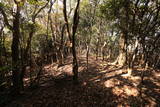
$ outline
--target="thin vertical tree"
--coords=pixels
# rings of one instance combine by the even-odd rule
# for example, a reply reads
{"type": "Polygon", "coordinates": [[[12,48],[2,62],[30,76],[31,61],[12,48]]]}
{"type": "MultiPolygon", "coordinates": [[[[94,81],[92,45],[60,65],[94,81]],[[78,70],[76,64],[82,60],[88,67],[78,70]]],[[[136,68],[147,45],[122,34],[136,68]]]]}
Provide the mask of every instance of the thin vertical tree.
{"type": "Polygon", "coordinates": [[[66,0],[63,0],[63,8],[64,18],[66,25],[67,31],[69,38],[69,39],[72,44],[72,48],[71,46],[72,50],[73,61],[72,65],[73,67],[72,71],[74,75],[73,78],[74,83],[75,82],[78,82],[78,64],[76,52],[76,45],[75,47],[76,43],[75,45],[76,38],[75,38],[78,25],[79,21],[79,10],[80,0],[77,0],[77,4],[74,12],[73,20],[72,33],[70,30],[68,19],[66,5],[66,0]]]}

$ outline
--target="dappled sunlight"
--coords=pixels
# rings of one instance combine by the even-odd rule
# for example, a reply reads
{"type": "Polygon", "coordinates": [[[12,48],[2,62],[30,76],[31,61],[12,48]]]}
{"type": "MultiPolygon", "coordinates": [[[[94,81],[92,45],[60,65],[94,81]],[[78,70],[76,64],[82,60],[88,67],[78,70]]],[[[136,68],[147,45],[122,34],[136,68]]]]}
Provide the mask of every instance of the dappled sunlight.
{"type": "Polygon", "coordinates": [[[138,90],[134,87],[129,86],[125,85],[124,85],[122,89],[123,91],[124,89],[124,93],[129,96],[138,96],[138,90]]]}
{"type": "Polygon", "coordinates": [[[115,95],[119,96],[123,94],[124,96],[123,91],[121,88],[117,87],[116,87],[112,89],[112,91],[115,95]]]}
{"type": "Polygon", "coordinates": [[[73,107],[160,107],[160,38],[160,0],[0,0],[0,107],[73,107]]]}
{"type": "Polygon", "coordinates": [[[141,80],[140,76],[132,76],[129,78],[130,82],[131,80],[134,86],[138,86],[139,85],[141,80]]]}
{"type": "Polygon", "coordinates": [[[78,72],[82,72],[87,68],[85,68],[81,66],[80,66],[78,70],[80,71],[78,72]]]}
{"type": "Polygon", "coordinates": [[[72,71],[71,73],[72,69],[72,65],[70,64],[68,65],[66,65],[61,67],[56,70],[58,70],[65,73],[69,75],[72,75],[72,71]]]}
{"type": "Polygon", "coordinates": [[[154,76],[158,78],[160,77],[160,71],[156,71],[158,72],[154,72],[154,76]]]}
{"type": "Polygon", "coordinates": [[[112,88],[118,85],[120,85],[120,81],[119,81],[116,79],[113,78],[104,82],[105,87],[110,88],[112,88]]]}
{"type": "Polygon", "coordinates": [[[122,85],[125,83],[121,83],[123,82],[118,80],[118,79],[113,78],[104,82],[105,87],[110,88],[112,88],[113,93],[117,95],[118,96],[122,94],[125,94],[127,96],[138,96],[138,91],[136,87],[129,86],[127,85],[122,85]]]}
{"type": "MultiPolygon", "coordinates": [[[[89,68],[90,69],[86,70],[85,61],[85,57],[79,57],[79,61],[81,65],[79,68],[79,84],[75,85],[73,85],[72,80],[72,66],[71,62],[67,63],[62,66],[58,67],[58,64],[49,64],[45,65],[43,69],[44,69],[43,76],[40,80],[40,87],[37,91],[34,96],[30,97],[32,98],[26,100],[22,102],[29,105],[33,104],[37,105],[42,104],[45,106],[59,104],[61,103],[67,105],[65,104],[70,104],[77,105],[77,104],[89,106],[93,105],[98,107],[98,105],[100,105],[104,106],[104,105],[116,107],[120,107],[127,106],[125,107],[136,106],[140,106],[143,100],[144,106],[145,105],[153,106],[157,105],[159,96],[160,94],[159,82],[157,74],[156,75],[156,76],[152,78],[148,78],[148,80],[145,78],[144,84],[148,84],[146,85],[141,86],[140,81],[141,81],[140,74],[140,73],[135,71],[135,75],[128,76],[124,76],[126,73],[124,68],[120,68],[113,65],[107,66],[109,65],[105,65],[101,66],[101,63],[97,61],[97,63],[93,60],[89,62],[89,68]],[[142,87],[143,91],[142,97],[141,95],[140,97],[139,95],[139,87],[142,87]],[[141,96],[143,99],[142,101],[141,96]]],[[[151,75],[147,75],[145,76],[149,76],[151,75]]],[[[25,81],[29,81],[29,79],[25,81]]]]}
{"type": "MultiPolygon", "coordinates": [[[[72,66],[71,62],[66,61],[67,63],[59,67],[58,66],[57,64],[53,64],[44,66],[45,72],[44,71],[44,76],[48,77],[50,76],[55,79],[54,80],[50,86],[50,83],[45,82],[40,85],[44,87],[54,86],[54,83],[57,88],[61,86],[61,90],[67,90],[66,93],[56,90],[57,91],[64,94],[64,96],[68,96],[68,94],[71,98],[71,95],[76,97],[72,94],[76,92],[75,91],[82,93],[81,91],[83,90],[83,94],[85,99],[90,99],[91,101],[95,101],[95,105],[100,95],[102,96],[105,92],[106,96],[113,96],[116,98],[115,103],[117,106],[121,107],[124,105],[128,106],[134,104],[141,104],[140,100],[139,91],[139,87],[142,87],[144,92],[143,96],[144,102],[149,105],[154,106],[157,104],[157,100],[158,96],[156,98],[156,95],[152,94],[153,92],[159,94],[160,90],[159,88],[160,84],[158,78],[158,72],[153,73],[155,74],[154,78],[148,78],[147,82],[145,78],[144,84],[151,84],[147,86],[141,86],[140,81],[141,83],[140,73],[141,75],[140,71],[134,71],[133,75],[129,76],[125,76],[127,75],[126,70],[125,68],[117,67],[118,66],[104,64],[98,61],[97,60],[95,64],[95,61],[90,59],[89,65],[89,69],[87,70],[86,71],[86,66],[85,57],[79,57],[79,64],[80,62],[79,71],[79,76],[80,84],[77,86],[81,89],[78,89],[70,90],[70,88],[74,89],[71,83],[71,76],[73,75],[72,70],[72,66]],[[148,91],[149,89],[147,88],[152,87],[152,92],[148,91]],[[110,90],[109,92],[106,90],[110,90]],[[88,97],[85,96],[88,95],[88,97]]],[[[99,99],[104,102],[108,102],[108,100],[103,99],[99,99]]],[[[86,103],[90,103],[88,102],[83,101],[84,105],[86,103]]],[[[75,98],[81,98],[79,95],[75,98]]],[[[150,76],[149,74],[145,74],[146,76],[150,76]]],[[[70,102],[70,99],[65,99],[70,102]]],[[[71,59],[69,57],[67,60],[71,59]]],[[[105,103],[109,105],[111,104],[107,103],[105,103]]]]}

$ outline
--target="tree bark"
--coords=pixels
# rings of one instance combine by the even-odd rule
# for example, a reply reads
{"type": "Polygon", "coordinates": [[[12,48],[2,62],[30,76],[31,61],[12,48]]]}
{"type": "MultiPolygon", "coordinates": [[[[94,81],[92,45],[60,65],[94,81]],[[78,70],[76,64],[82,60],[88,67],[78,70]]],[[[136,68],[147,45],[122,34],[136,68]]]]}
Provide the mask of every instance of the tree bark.
{"type": "Polygon", "coordinates": [[[77,29],[79,21],[79,8],[80,0],[77,0],[77,4],[75,10],[73,18],[73,21],[72,34],[70,33],[68,20],[67,16],[66,5],[66,0],[63,0],[63,7],[64,5],[63,9],[64,17],[66,25],[67,31],[69,38],[69,39],[72,44],[72,51],[73,61],[72,65],[73,67],[72,71],[74,75],[73,76],[73,80],[76,84],[78,81],[78,64],[76,52],[75,40],[75,36],[77,29]]]}
{"type": "Polygon", "coordinates": [[[132,72],[134,68],[134,64],[137,52],[138,52],[138,46],[139,42],[138,44],[138,39],[136,39],[134,47],[134,50],[132,54],[130,54],[128,60],[129,60],[128,63],[128,75],[131,76],[132,74],[132,72]]]}
{"type": "Polygon", "coordinates": [[[20,30],[20,8],[17,3],[17,7],[16,14],[13,21],[13,37],[11,49],[12,49],[12,73],[13,87],[13,91],[15,94],[15,95],[20,93],[20,73],[19,60],[20,62],[19,57],[19,46],[20,30]]]}
{"type": "Polygon", "coordinates": [[[87,43],[87,51],[86,55],[87,65],[87,72],[88,70],[89,58],[89,47],[87,43]]]}
{"type": "Polygon", "coordinates": [[[99,37],[97,40],[96,53],[96,60],[98,60],[99,50],[99,37]]]}
{"type": "Polygon", "coordinates": [[[120,47],[118,59],[118,63],[120,66],[124,66],[126,63],[126,55],[127,57],[126,52],[126,38],[124,33],[123,32],[120,36],[119,46],[120,45],[119,49],[120,47]]]}
{"type": "Polygon", "coordinates": [[[4,66],[3,65],[2,57],[4,44],[3,43],[3,28],[4,28],[3,26],[0,30],[0,67],[4,66]]]}
{"type": "Polygon", "coordinates": [[[2,7],[0,7],[0,11],[2,14],[4,18],[4,21],[8,28],[12,31],[13,35],[11,47],[12,53],[12,78],[13,85],[12,94],[15,95],[19,94],[20,92],[21,85],[20,78],[20,68],[19,64],[20,66],[19,62],[20,64],[19,55],[19,46],[20,30],[20,12],[21,8],[19,4],[19,2],[15,1],[14,1],[16,5],[16,10],[13,21],[13,26],[12,26],[9,24],[7,16],[2,7]]]}
{"type": "Polygon", "coordinates": [[[79,8],[80,0],[78,0],[77,3],[77,4],[74,15],[73,21],[73,25],[72,32],[73,30],[72,35],[72,47],[73,61],[73,71],[74,75],[73,80],[76,82],[78,82],[78,64],[76,52],[75,41],[75,36],[77,29],[79,21],[79,8]]]}

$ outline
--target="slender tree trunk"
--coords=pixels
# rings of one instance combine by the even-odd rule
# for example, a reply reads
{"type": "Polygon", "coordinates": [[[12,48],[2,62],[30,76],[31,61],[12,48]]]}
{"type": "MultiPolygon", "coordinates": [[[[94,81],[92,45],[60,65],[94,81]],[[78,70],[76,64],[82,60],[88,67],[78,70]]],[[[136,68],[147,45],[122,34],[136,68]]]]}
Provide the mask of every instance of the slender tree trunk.
{"type": "Polygon", "coordinates": [[[99,37],[97,40],[96,53],[96,60],[98,60],[99,50],[99,37]]]}
{"type": "Polygon", "coordinates": [[[3,46],[4,48],[3,43],[3,26],[0,30],[0,67],[3,66],[2,56],[3,52],[3,46]]]}
{"type": "Polygon", "coordinates": [[[13,91],[15,94],[19,94],[20,90],[20,73],[19,60],[20,62],[19,57],[19,46],[20,30],[20,7],[17,5],[16,15],[15,15],[13,23],[13,37],[11,49],[12,49],[12,71],[13,87],[13,91]]]}
{"type": "Polygon", "coordinates": [[[86,55],[87,65],[87,72],[88,70],[89,58],[89,46],[87,44],[87,51],[86,55]]]}
{"type": "Polygon", "coordinates": [[[105,41],[101,49],[102,57],[102,61],[104,61],[104,57],[105,51],[106,42],[105,41]]]}
{"type": "Polygon", "coordinates": [[[56,41],[56,37],[54,33],[55,31],[54,32],[53,22],[51,18],[50,19],[50,23],[52,35],[53,42],[54,50],[53,50],[55,55],[55,59],[54,60],[58,62],[58,51],[56,41]]]}
{"type": "Polygon", "coordinates": [[[33,23],[30,29],[28,41],[27,39],[27,45],[24,52],[23,56],[23,60],[22,63],[23,61],[22,70],[20,76],[21,86],[23,89],[23,84],[24,84],[23,80],[26,68],[26,67],[29,63],[31,68],[31,59],[32,61],[31,56],[31,48],[32,38],[35,32],[35,22],[36,24],[35,20],[37,16],[42,10],[43,9],[48,5],[48,1],[45,5],[40,8],[37,12],[32,15],[32,23],[33,23]]]}
{"type": "Polygon", "coordinates": [[[60,52],[61,64],[63,64],[64,54],[63,56],[64,52],[64,37],[65,25],[63,25],[61,33],[61,42],[59,50],[60,52]]]}
{"type": "Polygon", "coordinates": [[[73,74],[74,72],[73,80],[76,82],[78,82],[78,64],[76,52],[75,39],[76,41],[75,36],[77,29],[79,21],[79,11],[78,13],[79,8],[80,0],[78,0],[77,3],[77,4],[74,15],[73,21],[73,25],[72,32],[73,30],[72,37],[72,48],[73,62],[73,74]]]}
{"type": "Polygon", "coordinates": [[[76,53],[75,44],[75,40],[73,36],[72,44],[72,48],[73,62],[73,74],[74,72],[73,80],[76,82],[78,82],[78,65],[76,53]]]}
{"type": "MultiPolygon", "coordinates": [[[[87,47],[86,59],[87,65],[87,72],[88,70],[89,58],[90,49],[90,45],[92,33],[92,28],[90,30],[89,39],[88,37],[86,45],[87,47]]],[[[92,26],[92,24],[90,25],[92,26]]]]}

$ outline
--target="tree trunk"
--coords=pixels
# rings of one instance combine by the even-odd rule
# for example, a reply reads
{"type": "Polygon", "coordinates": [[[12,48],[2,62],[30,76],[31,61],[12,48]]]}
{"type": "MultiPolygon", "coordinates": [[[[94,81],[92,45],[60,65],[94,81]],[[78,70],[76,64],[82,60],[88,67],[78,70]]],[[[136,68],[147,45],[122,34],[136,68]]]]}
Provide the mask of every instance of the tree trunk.
{"type": "Polygon", "coordinates": [[[79,8],[80,0],[77,0],[77,4],[75,10],[73,20],[72,34],[72,36],[70,32],[68,20],[66,8],[66,0],[63,0],[63,7],[64,5],[63,9],[64,17],[66,25],[67,31],[69,38],[69,39],[72,44],[72,48],[73,62],[72,67],[73,65],[73,67],[72,71],[74,75],[73,76],[73,80],[76,84],[78,81],[78,64],[76,52],[75,41],[75,36],[79,21],[79,11],[78,13],[79,8]]]}
{"type": "Polygon", "coordinates": [[[2,38],[3,34],[3,26],[0,30],[0,67],[4,66],[3,65],[2,57],[3,51],[3,36],[2,38]]]}
{"type": "Polygon", "coordinates": [[[104,61],[105,53],[106,42],[105,41],[101,49],[102,59],[102,61],[104,61]]]}
{"type": "Polygon", "coordinates": [[[124,36],[126,36],[123,32],[120,36],[119,46],[120,45],[119,49],[120,47],[118,59],[118,63],[120,66],[124,66],[126,63],[126,55],[127,57],[126,52],[126,37],[124,36]]]}
{"type": "Polygon", "coordinates": [[[72,45],[72,49],[73,61],[73,74],[74,72],[73,80],[76,82],[78,82],[78,65],[76,53],[75,44],[75,39],[73,37],[72,40],[73,38],[72,43],[73,41],[72,45]]]}
{"type": "Polygon", "coordinates": [[[134,64],[137,52],[138,52],[138,46],[139,42],[138,44],[138,39],[136,39],[134,47],[134,50],[132,54],[128,56],[132,56],[127,60],[129,60],[128,63],[128,75],[131,76],[132,74],[132,72],[134,68],[134,64]]]}
{"type": "Polygon", "coordinates": [[[76,82],[78,82],[78,63],[76,53],[75,40],[75,36],[79,21],[79,14],[78,10],[79,8],[80,0],[78,0],[77,3],[77,4],[74,15],[73,21],[73,25],[72,32],[73,30],[72,37],[72,48],[73,62],[73,74],[74,72],[73,80],[76,82]]]}
{"type": "Polygon", "coordinates": [[[88,56],[89,58],[89,46],[87,44],[87,51],[86,55],[87,65],[87,72],[88,70],[88,66],[89,60],[88,56]]]}
{"type": "Polygon", "coordinates": [[[98,60],[99,50],[99,37],[97,40],[96,53],[96,60],[98,60]]]}
{"type": "Polygon", "coordinates": [[[15,15],[13,23],[13,37],[11,49],[12,49],[12,71],[13,87],[13,92],[16,94],[14,95],[19,94],[20,90],[20,75],[19,60],[19,45],[20,31],[19,26],[20,28],[20,7],[17,5],[16,15],[15,15]]]}
{"type": "Polygon", "coordinates": [[[60,61],[61,59],[61,64],[63,64],[64,55],[63,57],[64,51],[64,37],[65,25],[63,25],[61,33],[61,42],[59,50],[60,52],[60,59],[61,57],[60,61]]]}

